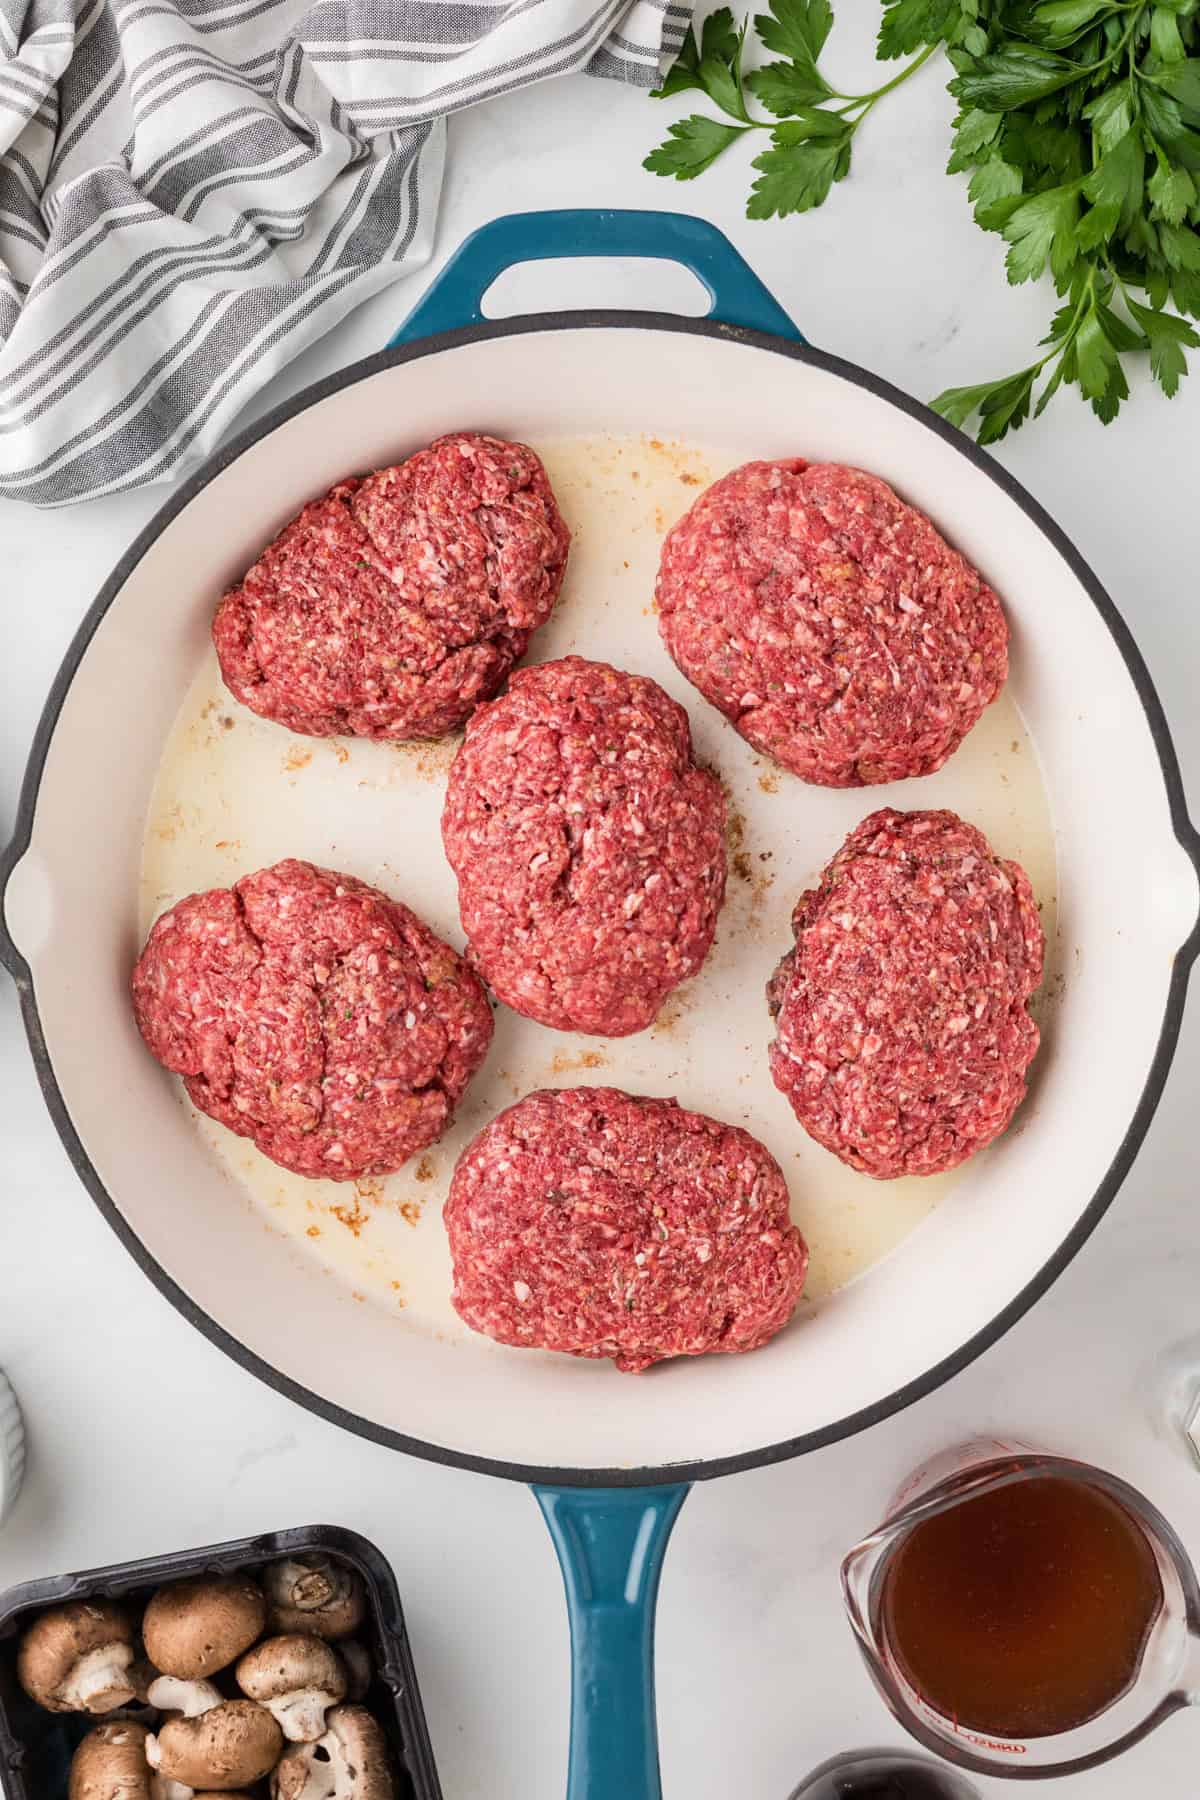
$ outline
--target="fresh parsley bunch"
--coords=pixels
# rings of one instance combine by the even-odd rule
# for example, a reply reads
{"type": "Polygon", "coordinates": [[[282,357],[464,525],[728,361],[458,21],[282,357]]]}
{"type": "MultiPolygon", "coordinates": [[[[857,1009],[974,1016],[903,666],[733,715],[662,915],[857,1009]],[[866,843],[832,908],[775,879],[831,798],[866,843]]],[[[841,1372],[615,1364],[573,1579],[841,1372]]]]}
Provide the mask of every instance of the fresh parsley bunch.
{"type": "Polygon", "coordinates": [[[1174,395],[1200,337],[1190,321],[1200,310],[1200,0],[884,0],[877,54],[912,58],[892,81],[866,95],[836,94],[816,66],[833,21],[828,0],[770,0],[771,14],[754,20],[760,40],[782,59],[743,76],[744,25],[738,31],[728,10],[712,15],[697,41],[690,32],[660,94],[701,88],[732,123],[695,115],[678,123],[645,165],[658,173],[690,179],[748,131],[770,130],[772,145],[754,160],[759,173],[747,211],[755,218],[801,211],[820,204],[849,168],[852,134],[875,105],[941,46],[953,69],[950,90],[959,103],[948,172],[970,172],[969,195],[978,224],[1006,239],[1008,280],[1018,283],[1051,273],[1061,300],[1037,357],[1014,375],[947,391],[933,405],[959,427],[976,417],[980,442],[995,442],[1037,410],[1064,384],[1076,384],[1106,424],[1129,392],[1123,360],[1131,353],[1148,352],[1153,375],[1168,396],[1174,395]],[[782,122],[772,125],[750,116],[747,92],[782,122]]]}

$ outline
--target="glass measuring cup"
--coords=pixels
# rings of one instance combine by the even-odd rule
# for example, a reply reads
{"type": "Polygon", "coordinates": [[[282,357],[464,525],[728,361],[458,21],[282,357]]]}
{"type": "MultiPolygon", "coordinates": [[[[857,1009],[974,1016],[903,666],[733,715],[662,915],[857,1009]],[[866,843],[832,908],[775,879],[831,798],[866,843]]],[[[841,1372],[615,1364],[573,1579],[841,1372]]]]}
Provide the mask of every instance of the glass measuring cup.
{"type": "Polygon", "coordinates": [[[978,1440],[922,1468],[905,1484],[882,1525],[847,1554],[841,1569],[846,1610],[872,1679],[891,1712],[920,1743],[955,1765],[983,1774],[1033,1780],[1079,1772],[1106,1762],[1142,1739],[1179,1709],[1200,1701],[1200,1584],[1188,1555],[1172,1527],[1143,1495],[1113,1475],[1078,1461],[995,1440],[978,1440]],[[1048,1736],[1013,1738],[988,1734],[942,1714],[912,1686],[890,1647],[881,1621],[884,1586],[891,1559],[909,1532],[920,1523],[967,1500],[1012,1484],[1052,1477],[1087,1484],[1121,1506],[1143,1535],[1157,1565],[1163,1597],[1129,1686],[1103,1711],[1076,1728],[1048,1736]]]}

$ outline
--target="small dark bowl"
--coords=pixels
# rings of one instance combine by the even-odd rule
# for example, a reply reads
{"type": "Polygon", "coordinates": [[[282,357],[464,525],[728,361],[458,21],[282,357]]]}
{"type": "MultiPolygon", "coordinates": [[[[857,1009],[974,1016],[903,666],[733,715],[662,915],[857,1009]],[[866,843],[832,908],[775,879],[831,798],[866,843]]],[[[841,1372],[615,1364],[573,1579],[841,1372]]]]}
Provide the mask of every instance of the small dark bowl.
{"type": "Polygon", "coordinates": [[[320,1553],[349,1566],[361,1576],[368,1596],[368,1616],[359,1637],[370,1652],[374,1672],[365,1703],[385,1730],[399,1775],[402,1800],[443,1800],[395,1578],[390,1565],[373,1544],[349,1530],[320,1525],[271,1533],[190,1551],[26,1583],[0,1594],[0,1785],[7,1800],[66,1800],[70,1760],[80,1739],[104,1719],[80,1714],[50,1714],[27,1699],[16,1678],[16,1649],[21,1633],[37,1613],[54,1604],[102,1597],[144,1604],[155,1589],[166,1583],[205,1574],[259,1573],[269,1564],[304,1553],[320,1553]]]}

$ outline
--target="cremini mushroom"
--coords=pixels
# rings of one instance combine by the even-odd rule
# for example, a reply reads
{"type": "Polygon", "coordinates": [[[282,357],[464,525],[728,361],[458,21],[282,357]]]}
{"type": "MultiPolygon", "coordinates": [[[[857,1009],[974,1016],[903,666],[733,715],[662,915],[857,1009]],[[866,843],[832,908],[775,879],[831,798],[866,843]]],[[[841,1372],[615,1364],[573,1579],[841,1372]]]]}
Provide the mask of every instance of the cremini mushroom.
{"type": "MultiPolygon", "coordinates": [[[[150,1785],[149,1792],[152,1800],[195,1800],[196,1790],[187,1785],[166,1779],[157,1774],[149,1773],[150,1785]]],[[[209,1800],[216,1800],[216,1796],[212,1795],[209,1800]]]]}
{"type": "Polygon", "coordinates": [[[311,1554],[285,1560],[268,1568],[264,1577],[272,1630],[277,1633],[305,1633],[336,1640],[351,1634],[361,1625],[366,1611],[364,1588],[356,1572],[324,1555],[311,1554]]]}
{"type": "Polygon", "coordinates": [[[135,1699],[135,1687],[129,1676],[135,1657],[133,1627],[123,1609],[112,1603],[97,1601],[65,1604],[42,1613],[25,1632],[18,1651],[17,1672],[24,1691],[40,1706],[55,1713],[76,1712],[105,1714],[135,1699]]]}
{"type": "Polygon", "coordinates": [[[252,1800],[250,1790],[205,1790],[199,1797],[196,1790],[184,1784],[166,1780],[154,1774],[151,1778],[150,1794],[153,1800],[252,1800]]]}
{"type": "MultiPolygon", "coordinates": [[[[152,1800],[197,1800],[197,1790],[185,1784],[165,1779],[158,1775],[151,1774],[149,1792],[152,1800]]],[[[237,1790],[205,1790],[199,1800],[253,1800],[249,1789],[237,1790]]],[[[123,1800],[122,1796],[115,1796],[113,1800],[123,1800]]]]}
{"type": "Polygon", "coordinates": [[[172,1676],[159,1676],[150,1683],[148,1691],[149,1705],[161,1712],[178,1714],[186,1718],[196,1718],[222,1704],[224,1696],[212,1683],[205,1681],[188,1681],[172,1676]]]}
{"type": "Polygon", "coordinates": [[[130,1720],[99,1726],[88,1733],[77,1746],[71,1762],[68,1786],[69,1800],[152,1800],[151,1776],[145,1755],[146,1729],[130,1720]]]}
{"type": "Polygon", "coordinates": [[[157,1775],[152,1775],[150,1788],[151,1800],[252,1800],[251,1791],[246,1789],[230,1790],[205,1790],[198,1797],[197,1790],[184,1784],[164,1779],[157,1775]]]}
{"type": "Polygon", "coordinates": [[[354,1703],[365,1699],[369,1689],[372,1673],[372,1665],[369,1652],[361,1642],[351,1639],[338,1642],[338,1651],[347,1672],[347,1699],[354,1703]]]}
{"type": "Polygon", "coordinates": [[[346,1696],[348,1685],[346,1670],[337,1652],[323,1639],[310,1635],[288,1634],[267,1639],[241,1657],[234,1674],[242,1692],[265,1707],[277,1721],[289,1742],[313,1742],[326,1732],[326,1712],[346,1696]]]}
{"type": "Polygon", "coordinates": [[[149,1765],[161,1778],[205,1791],[242,1787],[257,1781],[275,1767],[285,1743],[278,1724],[263,1708],[248,1700],[224,1701],[194,1717],[170,1716],[146,1742],[145,1753],[149,1765]]]}
{"type": "MultiPolygon", "coordinates": [[[[72,1759],[67,1800],[196,1800],[196,1789],[152,1773],[146,1758],[147,1729],[135,1722],[127,1721],[96,1728],[81,1741],[72,1759]]],[[[251,1800],[247,1790],[207,1793],[204,1800],[251,1800]]]]}
{"type": "Polygon", "coordinates": [[[246,1575],[188,1580],[158,1590],[145,1610],[142,1627],[147,1656],[160,1673],[188,1680],[203,1679],[233,1663],[261,1634],[266,1624],[266,1604],[260,1588],[246,1575]]]}
{"type": "Polygon", "coordinates": [[[315,1743],[294,1745],[285,1752],[272,1777],[271,1800],[397,1800],[384,1734],[373,1716],[363,1706],[342,1705],[330,1711],[328,1732],[315,1743]]]}

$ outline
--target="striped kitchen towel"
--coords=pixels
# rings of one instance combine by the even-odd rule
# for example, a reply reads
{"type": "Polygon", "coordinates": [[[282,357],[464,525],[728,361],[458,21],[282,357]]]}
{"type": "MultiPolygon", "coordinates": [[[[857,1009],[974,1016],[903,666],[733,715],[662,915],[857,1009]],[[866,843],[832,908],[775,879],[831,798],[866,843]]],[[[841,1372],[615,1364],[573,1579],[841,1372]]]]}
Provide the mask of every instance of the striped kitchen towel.
{"type": "Polygon", "coordinates": [[[50,507],[169,479],[201,462],[252,395],[279,369],[362,300],[430,258],[448,114],[555,74],[584,70],[648,88],[683,39],[691,6],[663,0],[0,0],[0,495],[50,507]]]}

